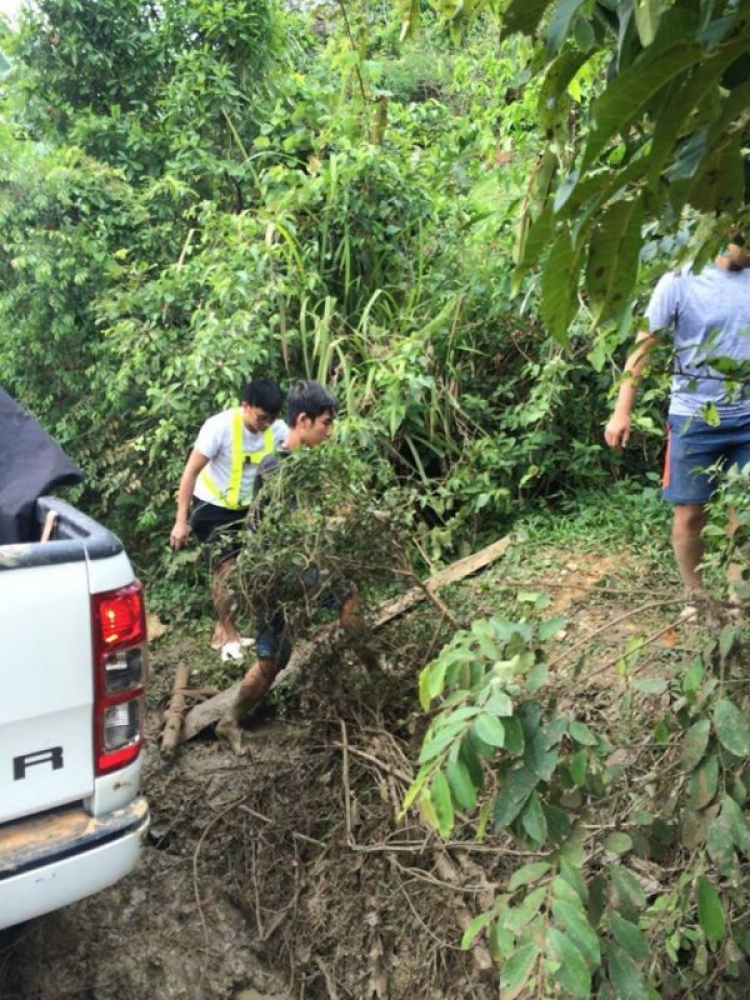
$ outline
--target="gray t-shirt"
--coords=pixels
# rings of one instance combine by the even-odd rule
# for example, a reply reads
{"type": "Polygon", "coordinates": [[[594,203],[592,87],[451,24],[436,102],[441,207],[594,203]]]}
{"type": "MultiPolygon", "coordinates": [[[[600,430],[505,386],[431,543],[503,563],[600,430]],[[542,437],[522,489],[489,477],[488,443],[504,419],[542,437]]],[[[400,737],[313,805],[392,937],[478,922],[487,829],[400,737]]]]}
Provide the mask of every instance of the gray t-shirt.
{"type": "Polygon", "coordinates": [[[719,357],[728,357],[738,362],[750,362],[750,269],[730,271],[711,264],[695,275],[687,267],[678,273],[668,273],[661,278],[654,291],[646,311],[650,331],[655,333],[671,328],[674,333],[675,359],[669,412],[674,415],[689,416],[699,415],[708,404],[714,404],[720,416],[731,417],[750,413],[750,386],[745,385],[731,395],[727,393],[726,380],[706,361],[719,357]]]}

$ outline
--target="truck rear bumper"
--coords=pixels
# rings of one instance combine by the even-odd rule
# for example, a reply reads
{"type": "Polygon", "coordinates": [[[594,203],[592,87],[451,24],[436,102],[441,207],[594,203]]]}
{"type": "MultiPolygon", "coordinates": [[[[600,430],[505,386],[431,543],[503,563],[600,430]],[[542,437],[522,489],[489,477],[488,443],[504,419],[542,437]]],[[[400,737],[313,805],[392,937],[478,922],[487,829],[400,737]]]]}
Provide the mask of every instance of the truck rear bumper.
{"type": "Polygon", "coordinates": [[[133,869],[139,857],[142,841],[149,824],[148,807],[145,798],[139,797],[127,806],[101,817],[92,817],[79,808],[66,809],[9,824],[0,828],[0,930],[76,901],[115,883],[133,869]]]}

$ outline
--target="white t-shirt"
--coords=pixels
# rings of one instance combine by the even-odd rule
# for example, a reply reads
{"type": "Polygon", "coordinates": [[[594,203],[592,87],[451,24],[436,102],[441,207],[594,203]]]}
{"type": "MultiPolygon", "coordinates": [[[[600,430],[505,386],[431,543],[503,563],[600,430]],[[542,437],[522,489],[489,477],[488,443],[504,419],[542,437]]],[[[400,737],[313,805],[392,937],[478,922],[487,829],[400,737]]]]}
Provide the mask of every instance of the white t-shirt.
{"type": "MultiPolygon", "coordinates": [[[[199,432],[195,445],[196,449],[209,460],[206,469],[211,479],[222,492],[229,488],[234,416],[237,410],[231,410],[214,415],[205,422],[199,432]]],[[[248,505],[252,499],[254,482],[258,466],[250,462],[245,462],[243,466],[240,497],[243,504],[248,505]]],[[[265,432],[252,433],[243,424],[243,453],[263,450],[265,432]]],[[[199,475],[194,490],[195,498],[221,506],[220,499],[207,488],[199,475]]],[[[283,420],[277,419],[271,427],[275,449],[279,447],[285,439],[289,429],[283,420]]]]}

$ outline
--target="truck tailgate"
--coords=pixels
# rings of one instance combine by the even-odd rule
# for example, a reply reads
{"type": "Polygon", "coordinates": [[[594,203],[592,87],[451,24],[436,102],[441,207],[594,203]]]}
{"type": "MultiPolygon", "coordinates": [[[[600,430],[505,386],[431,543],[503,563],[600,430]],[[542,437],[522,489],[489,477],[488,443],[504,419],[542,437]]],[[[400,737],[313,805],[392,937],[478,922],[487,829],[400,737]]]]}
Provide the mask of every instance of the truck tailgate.
{"type": "Polygon", "coordinates": [[[79,801],[92,794],[94,783],[92,743],[93,683],[91,617],[86,559],[28,566],[23,558],[14,566],[13,547],[3,547],[0,574],[0,823],[36,812],[79,801]]]}

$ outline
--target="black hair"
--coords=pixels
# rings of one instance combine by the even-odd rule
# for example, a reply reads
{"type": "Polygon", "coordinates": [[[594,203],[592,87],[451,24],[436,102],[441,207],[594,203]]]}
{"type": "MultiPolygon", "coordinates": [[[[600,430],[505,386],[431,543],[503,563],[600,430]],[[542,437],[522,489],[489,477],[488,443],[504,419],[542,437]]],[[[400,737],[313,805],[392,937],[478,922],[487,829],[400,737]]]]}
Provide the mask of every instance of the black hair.
{"type": "Polygon", "coordinates": [[[241,400],[249,405],[258,407],[270,416],[276,416],[280,413],[283,403],[283,394],[276,382],[268,378],[256,378],[247,383],[241,400]]]}
{"type": "Polygon", "coordinates": [[[336,398],[331,392],[318,382],[310,380],[302,380],[295,383],[289,392],[287,402],[289,427],[294,427],[300,415],[305,414],[313,420],[326,413],[333,415],[337,413],[339,404],[336,398]]]}

